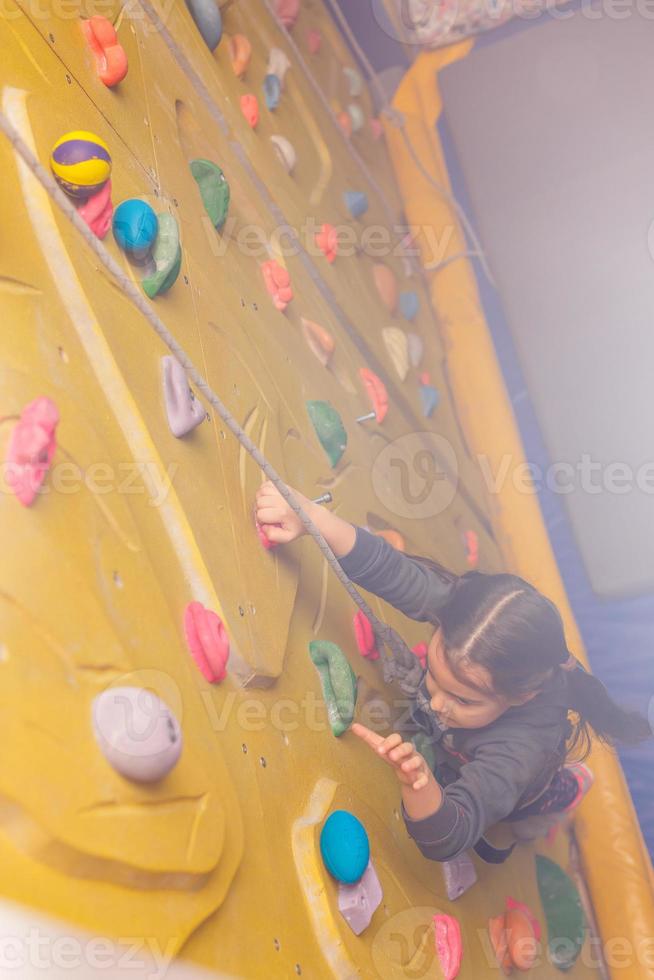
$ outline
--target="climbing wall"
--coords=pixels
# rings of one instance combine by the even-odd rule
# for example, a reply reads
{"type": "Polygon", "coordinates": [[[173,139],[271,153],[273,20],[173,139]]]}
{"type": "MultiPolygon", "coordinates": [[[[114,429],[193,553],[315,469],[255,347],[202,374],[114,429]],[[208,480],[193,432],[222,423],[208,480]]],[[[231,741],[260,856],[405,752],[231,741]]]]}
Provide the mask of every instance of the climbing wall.
{"type": "MultiPolygon", "coordinates": [[[[463,933],[462,978],[496,974],[485,926],[510,894],[541,912],[532,845],[499,869],[477,864],[479,883],[455,903],[448,900],[441,866],[422,859],[403,829],[396,780],[352,735],[333,737],[309,643],[328,640],[344,651],[358,679],[357,716],[366,722],[386,709],[388,724],[401,713],[377,663],[359,656],[352,626],[355,607],[310,539],[270,551],[262,548],[251,514],[261,472],[213,409],[179,388],[175,395],[195,427],[181,438],[171,432],[163,391],[165,343],[4,136],[0,138],[1,186],[0,285],[4,328],[0,337],[0,457],[16,461],[17,434],[46,440],[29,464],[44,480],[31,506],[21,506],[5,468],[0,510],[3,544],[0,566],[0,741],[0,892],[104,936],[148,936],[181,958],[242,977],[439,977],[431,919],[438,913],[456,916],[463,933]],[[356,936],[338,909],[338,885],[322,863],[318,839],[326,817],[336,808],[352,812],[366,828],[383,898],[366,930],[356,936]],[[124,704],[149,722],[132,740],[154,742],[155,773],[127,771],[102,740],[101,694],[116,687],[153,692],[145,702],[124,704]],[[60,423],[38,426],[26,406],[45,397],[60,423]],[[219,683],[226,646],[216,616],[230,641],[227,676],[219,683]]],[[[194,22],[202,3],[102,5],[129,63],[126,76],[114,88],[103,84],[82,21],[98,11],[82,4],[71,17],[7,0],[0,22],[3,55],[1,112],[47,172],[53,146],[68,131],[90,131],[109,147],[113,205],[137,198],[159,215],[160,256],[171,287],[152,298],[151,306],[252,439],[288,483],[312,498],[330,491],[336,512],[411,551],[437,557],[458,571],[500,569],[481,474],[467,450],[448,389],[445,354],[423,282],[401,247],[403,216],[371,98],[332,22],[318,0],[306,0],[288,32],[265,3],[235,2],[224,8],[221,42],[211,51],[194,22]],[[329,402],[345,426],[347,449],[330,460],[308,413],[308,402],[329,402]],[[427,519],[407,505],[427,478],[452,486],[448,503],[427,519]],[[379,457],[408,438],[409,451],[395,481],[374,482],[379,457]],[[371,249],[367,229],[390,229],[389,245],[371,249]],[[431,460],[436,470],[409,472],[417,458],[431,460]],[[338,227],[340,254],[335,254],[327,225],[338,227]],[[175,280],[178,235],[182,262],[175,280]]],[[[152,260],[128,256],[117,231],[101,243],[137,288],[153,273],[152,260]]],[[[371,598],[372,607],[414,646],[430,632],[371,598]]],[[[536,848],[567,867],[567,837],[536,848]]],[[[581,956],[570,976],[596,975],[581,956]]],[[[553,966],[544,958],[530,976],[551,977],[553,966]]]]}

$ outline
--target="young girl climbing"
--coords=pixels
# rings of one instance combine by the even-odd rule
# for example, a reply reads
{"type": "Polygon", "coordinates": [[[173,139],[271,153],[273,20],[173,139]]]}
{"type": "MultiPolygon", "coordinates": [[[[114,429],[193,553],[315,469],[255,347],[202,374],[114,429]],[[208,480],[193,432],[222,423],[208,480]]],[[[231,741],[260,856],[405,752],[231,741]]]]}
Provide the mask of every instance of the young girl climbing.
{"type": "MultiPolygon", "coordinates": [[[[404,822],[425,857],[443,862],[473,846],[486,861],[500,862],[511,852],[494,848],[483,838],[486,830],[501,820],[520,821],[529,816],[568,812],[576,806],[593,780],[585,765],[564,766],[567,754],[587,755],[592,733],[605,743],[636,742],[652,734],[645,718],[617,706],[599,680],[587,672],[567,649],[561,617],[554,605],[525,580],[513,575],[469,572],[459,577],[434,562],[400,553],[382,538],[353,525],[294,491],[300,503],[324,536],[351,580],[395,606],[410,618],[431,623],[435,629],[428,646],[427,666],[412,708],[414,730],[426,734],[432,763],[398,732],[384,737],[355,722],[351,730],[393,769],[401,785],[404,822]]],[[[256,496],[256,518],[270,542],[288,543],[305,533],[304,525],[270,482],[263,484],[256,496]]]]}

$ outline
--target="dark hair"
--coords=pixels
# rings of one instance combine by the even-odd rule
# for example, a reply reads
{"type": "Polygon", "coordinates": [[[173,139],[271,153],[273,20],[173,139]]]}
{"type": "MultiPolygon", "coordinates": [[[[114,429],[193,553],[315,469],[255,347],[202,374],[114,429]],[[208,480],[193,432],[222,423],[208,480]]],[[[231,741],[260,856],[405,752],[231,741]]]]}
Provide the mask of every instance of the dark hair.
{"type": "MultiPolygon", "coordinates": [[[[451,595],[439,614],[438,626],[442,629],[445,653],[452,672],[463,682],[473,687],[465,669],[475,664],[485,668],[490,676],[494,692],[512,699],[539,690],[554,671],[570,661],[562,619],[556,606],[529,583],[516,575],[469,572],[460,577],[428,559],[421,560],[452,586],[451,595]]],[[[613,745],[617,742],[629,744],[643,740],[652,734],[648,721],[638,712],[626,710],[613,701],[604,685],[578,663],[573,670],[565,670],[569,708],[575,716],[568,750],[584,758],[591,748],[591,731],[600,741],[613,745]]]]}

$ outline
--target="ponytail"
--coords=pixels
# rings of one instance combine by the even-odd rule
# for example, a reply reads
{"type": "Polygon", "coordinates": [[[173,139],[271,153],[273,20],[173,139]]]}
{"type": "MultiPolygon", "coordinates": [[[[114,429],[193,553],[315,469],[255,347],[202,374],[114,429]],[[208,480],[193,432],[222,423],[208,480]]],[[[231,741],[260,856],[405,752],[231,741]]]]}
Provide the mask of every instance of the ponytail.
{"type": "Polygon", "coordinates": [[[575,669],[566,672],[569,708],[578,716],[573,723],[573,732],[568,749],[583,760],[590,752],[592,732],[603,743],[614,746],[618,743],[635,744],[651,736],[652,731],[646,718],[638,712],[623,708],[612,699],[603,683],[577,663],[575,669]]]}

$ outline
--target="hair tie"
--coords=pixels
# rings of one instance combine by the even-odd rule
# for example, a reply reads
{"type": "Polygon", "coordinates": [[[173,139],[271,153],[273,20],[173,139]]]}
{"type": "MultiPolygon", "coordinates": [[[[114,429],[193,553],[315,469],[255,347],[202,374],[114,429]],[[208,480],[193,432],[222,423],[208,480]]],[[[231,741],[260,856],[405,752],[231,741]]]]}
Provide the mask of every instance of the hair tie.
{"type": "Polygon", "coordinates": [[[560,665],[562,670],[570,672],[577,669],[580,665],[577,659],[573,654],[569,654],[568,659],[560,665]]]}

